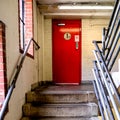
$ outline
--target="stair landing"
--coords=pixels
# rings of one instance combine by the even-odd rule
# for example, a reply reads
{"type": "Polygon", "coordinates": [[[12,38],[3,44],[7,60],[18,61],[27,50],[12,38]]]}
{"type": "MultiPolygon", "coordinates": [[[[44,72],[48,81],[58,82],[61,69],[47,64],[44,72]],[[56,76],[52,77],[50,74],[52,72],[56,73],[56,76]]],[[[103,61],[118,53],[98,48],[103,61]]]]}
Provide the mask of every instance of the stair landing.
{"type": "Polygon", "coordinates": [[[70,95],[70,93],[73,94],[74,93],[75,94],[76,93],[87,92],[91,93],[89,92],[93,93],[94,91],[93,85],[91,84],[83,84],[79,85],[59,85],[47,86],[47,87],[42,90],[44,91],[41,91],[41,87],[39,90],[39,88],[35,90],[37,91],[37,90],[41,93],[42,93],[46,94],[44,93],[48,94],[47,93],[51,94],[49,93],[54,94],[52,93],[56,94],[54,93],[60,94],[58,93],[62,94],[60,93],[65,94],[69,93],[70,95]]]}

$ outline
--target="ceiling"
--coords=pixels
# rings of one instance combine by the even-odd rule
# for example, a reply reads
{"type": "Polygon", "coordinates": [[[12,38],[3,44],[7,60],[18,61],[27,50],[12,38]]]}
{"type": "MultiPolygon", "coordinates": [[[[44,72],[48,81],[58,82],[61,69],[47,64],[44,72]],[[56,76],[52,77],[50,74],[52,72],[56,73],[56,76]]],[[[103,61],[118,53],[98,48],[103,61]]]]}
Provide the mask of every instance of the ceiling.
{"type": "Polygon", "coordinates": [[[44,15],[46,19],[47,18],[59,18],[63,19],[62,18],[66,19],[66,18],[70,19],[75,18],[81,19],[79,18],[109,18],[111,16],[112,12],[112,10],[86,10],[87,9],[83,10],[62,10],[58,9],[58,5],[65,5],[69,4],[74,5],[100,5],[104,6],[105,5],[114,5],[115,0],[36,0],[37,4],[39,8],[40,13],[44,15]]]}

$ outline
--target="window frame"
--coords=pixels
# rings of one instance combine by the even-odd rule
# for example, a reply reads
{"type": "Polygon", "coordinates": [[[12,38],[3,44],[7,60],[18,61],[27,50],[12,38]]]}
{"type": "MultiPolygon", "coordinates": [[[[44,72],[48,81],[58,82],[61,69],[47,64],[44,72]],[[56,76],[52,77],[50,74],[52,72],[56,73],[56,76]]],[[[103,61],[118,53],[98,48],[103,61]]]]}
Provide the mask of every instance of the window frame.
{"type": "MultiPolygon", "coordinates": [[[[29,17],[25,15],[27,14],[26,13],[27,9],[26,11],[27,8],[25,9],[26,6],[24,5],[28,2],[25,2],[28,0],[18,0],[18,4],[19,14],[18,13],[19,19],[19,49],[20,53],[24,53],[25,47],[27,44],[26,44],[30,39],[34,37],[34,26],[33,22],[34,24],[33,17],[33,0],[30,1],[30,0],[27,1],[31,2],[32,7],[31,14],[32,12],[31,16],[32,22],[31,21],[31,25],[32,33],[31,31],[32,37],[29,38],[29,40],[26,40],[26,38],[25,34],[28,28],[26,28],[26,22],[25,17],[29,17]]],[[[31,44],[28,50],[27,55],[29,57],[34,59],[34,45],[32,41],[31,44]],[[32,53],[28,51],[31,49],[32,53]]]]}

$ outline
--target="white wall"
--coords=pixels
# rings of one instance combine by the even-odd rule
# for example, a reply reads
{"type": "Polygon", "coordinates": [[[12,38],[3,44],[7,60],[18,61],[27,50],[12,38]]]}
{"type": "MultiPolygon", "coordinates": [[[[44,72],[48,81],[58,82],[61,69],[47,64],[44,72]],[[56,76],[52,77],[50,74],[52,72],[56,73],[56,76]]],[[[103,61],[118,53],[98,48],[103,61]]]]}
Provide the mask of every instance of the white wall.
{"type": "MultiPolygon", "coordinates": [[[[0,0],[0,20],[4,22],[6,26],[6,44],[7,64],[7,75],[8,83],[9,83],[14,69],[16,65],[16,63],[20,54],[19,49],[19,32],[18,25],[19,27],[18,16],[18,0],[0,0]]],[[[12,95],[10,102],[8,106],[8,112],[5,118],[5,120],[18,120],[21,118],[22,112],[22,106],[25,100],[25,92],[29,91],[31,88],[31,84],[35,83],[38,81],[37,72],[38,69],[37,58],[33,59],[28,57],[27,56],[24,62],[25,62],[20,73],[16,87],[12,95]]],[[[34,38],[37,39],[37,34],[35,31],[34,38]]],[[[37,16],[36,15],[36,9],[34,9],[34,16],[37,16]]],[[[34,22],[37,23],[37,21],[36,17],[34,17],[34,22]]],[[[35,29],[37,25],[38,24],[34,24],[35,29]]],[[[37,53],[35,53],[35,57],[37,57],[37,53]]]]}
{"type": "Polygon", "coordinates": [[[38,41],[41,47],[39,54],[39,59],[38,57],[39,61],[39,81],[52,81],[52,20],[50,19],[44,19],[44,17],[39,11],[38,9],[38,40],[40,41],[38,41]]]}
{"type": "Polygon", "coordinates": [[[44,60],[43,59],[44,45],[44,16],[40,13],[38,7],[37,9],[37,29],[38,33],[37,38],[38,36],[38,42],[40,46],[40,49],[38,58],[39,64],[38,63],[39,69],[39,71],[38,69],[39,73],[39,81],[43,81],[43,64],[44,60]]]}
{"type": "MultiPolygon", "coordinates": [[[[92,42],[94,40],[101,40],[102,38],[102,31],[103,27],[104,27],[108,26],[109,20],[110,19],[82,19],[82,81],[86,81],[93,80],[93,75],[91,70],[93,66],[92,60],[93,61],[95,59],[93,54],[92,51],[94,48],[94,46],[92,42]]],[[[43,72],[44,80],[52,80],[52,20],[50,19],[45,19],[44,22],[44,50],[43,54],[44,58],[44,62],[43,66],[44,66],[43,72]]]]}

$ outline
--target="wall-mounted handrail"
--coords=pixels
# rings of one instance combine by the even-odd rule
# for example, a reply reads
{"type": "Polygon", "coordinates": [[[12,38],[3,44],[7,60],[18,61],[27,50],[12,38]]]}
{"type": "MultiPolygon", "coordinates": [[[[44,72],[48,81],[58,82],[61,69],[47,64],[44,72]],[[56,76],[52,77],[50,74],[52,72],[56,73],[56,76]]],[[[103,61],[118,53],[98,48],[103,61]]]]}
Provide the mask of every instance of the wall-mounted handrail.
{"type": "Polygon", "coordinates": [[[28,42],[27,46],[26,46],[23,54],[22,55],[20,62],[17,66],[17,70],[16,70],[14,75],[13,78],[13,79],[10,86],[9,87],[7,94],[2,106],[0,113],[0,120],[3,120],[7,107],[10,99],[13,91],[15,87],[17,80],[18,77],[22,67],[24,61],[27,53],[30,45],[33,40],[34,45],[35,43],[36,49],[37,51],[40,47],[39,46],[33,38],[31,38],[28,42]]]}

